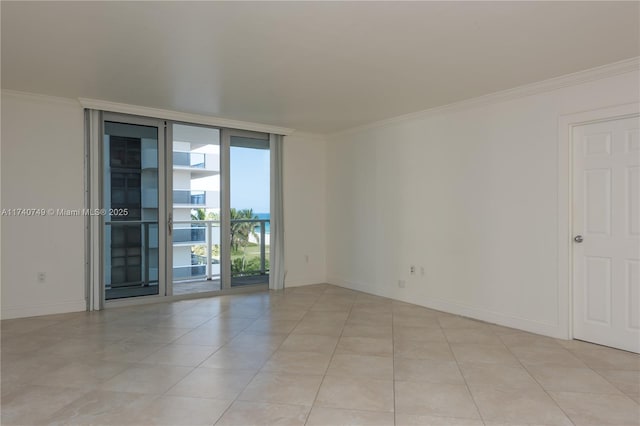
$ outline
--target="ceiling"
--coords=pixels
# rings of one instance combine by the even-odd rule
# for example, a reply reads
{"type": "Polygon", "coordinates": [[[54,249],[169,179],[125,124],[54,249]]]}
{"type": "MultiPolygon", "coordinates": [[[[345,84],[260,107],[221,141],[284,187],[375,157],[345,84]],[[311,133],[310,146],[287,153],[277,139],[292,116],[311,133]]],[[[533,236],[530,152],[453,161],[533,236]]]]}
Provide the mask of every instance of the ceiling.
{"type": "Polygon", "coordinates": [[[1,2],[1,58],[2,88],[68,97],[85,97],[281,126],[309,132],[328,133],[505,89],[633,57],[640,55],[640,2],[255,2],[1,2]]]}

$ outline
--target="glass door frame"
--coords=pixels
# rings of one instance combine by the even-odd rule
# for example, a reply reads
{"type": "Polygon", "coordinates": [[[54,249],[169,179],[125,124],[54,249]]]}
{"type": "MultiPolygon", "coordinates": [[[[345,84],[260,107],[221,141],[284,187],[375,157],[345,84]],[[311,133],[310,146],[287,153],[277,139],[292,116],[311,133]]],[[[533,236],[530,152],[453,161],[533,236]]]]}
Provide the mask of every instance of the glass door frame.
{"type": "Polygon", "coordinates": [[[100,225],[99,243],[101,248],[100,265],[100,304],[101,308],[108,306],[121,306],[135,304],[142,300],[149,301],[156,301],[167,296],[167,283],[166,276],[163,272],[166,268],[167,236],[167,206],[166,171],[163,166],[166,162],[165,156],[167,151],[166,134],[166,120],[105,111],[100,114],[99,163],[99,182],[98,187],[100,203],[100,208],[104,210],[104,180],[105,142],[104,138],[106,121],[157,128],[157,135],[158,147],[157,152],[158,172],[158,294],[123,298],[119,299],[106,300],[105,263],[106,253],[104,249],[106,220],[104,215],[100,215],[99,221],[100,225]]]}

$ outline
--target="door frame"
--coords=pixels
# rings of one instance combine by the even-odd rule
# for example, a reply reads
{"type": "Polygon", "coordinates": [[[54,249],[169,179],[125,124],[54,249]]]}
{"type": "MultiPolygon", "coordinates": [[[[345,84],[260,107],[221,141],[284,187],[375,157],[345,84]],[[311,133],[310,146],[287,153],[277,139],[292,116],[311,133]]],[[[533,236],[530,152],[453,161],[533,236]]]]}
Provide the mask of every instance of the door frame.
{"type": "Polygon", "coordinates": [[[573,262],[574,250],[573,245],[573,131],[575,127],[590,124],[634,117],[640,115],[640,103],[631,103],[559,116],[558,135],[558,290],[558,330],[562,337],[570,340],[574,338],[574,328],[573,313],[574,309],[573,262]]]}

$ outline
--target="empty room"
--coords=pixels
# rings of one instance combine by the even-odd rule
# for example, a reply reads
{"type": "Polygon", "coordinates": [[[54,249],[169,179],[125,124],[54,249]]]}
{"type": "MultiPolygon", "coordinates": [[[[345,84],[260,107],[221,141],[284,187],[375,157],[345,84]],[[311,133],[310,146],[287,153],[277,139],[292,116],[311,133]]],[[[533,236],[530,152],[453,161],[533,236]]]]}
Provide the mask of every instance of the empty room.
{"type": "Polygon", "coordinates": [[[640,2],[634,1],[352,1],[283,1],[4,1],[0,2],[1,59],[0,152],[0,424],[5,425],[193,425],[640,426],[640,2]]]}

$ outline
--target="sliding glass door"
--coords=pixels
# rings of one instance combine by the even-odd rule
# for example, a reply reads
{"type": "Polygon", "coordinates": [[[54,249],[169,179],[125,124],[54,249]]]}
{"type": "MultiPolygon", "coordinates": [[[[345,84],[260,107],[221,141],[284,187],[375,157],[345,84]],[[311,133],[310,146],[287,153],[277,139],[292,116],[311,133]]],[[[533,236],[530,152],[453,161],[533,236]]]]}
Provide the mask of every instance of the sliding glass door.
{"type": "Polygon", "coordinates": [[[104,291],[106,300],[164,294],[163,259],[165,254],[164,245],[164,230],[159,224],[164,223],[165,217],[162,208],[164,198],[162,169],[163,155],[163,128],[157,120],[136,119],[106,114],[104,122],[103,151],[103,212],[104,291]]]}
{"type": "Polygon", "coordinates": [[[269,283],[270,219],[270,155],[268,134],[217,128],[116,114],[103,113],[100,170],[103,214],[100,224],[102,290],[105,301],[138,297],[162,297],[214,292],[234,287],[269,283]]]}
{"type": "Polygon", "coordinates": [[[167,129],[172,141],[172,151],[166,155],[171,158],[171,172],[168,176],[172,190],[167,196],[172,200],[169,216],[172,223],[169,277],[171,294],[178,295],[217,291],[239,286],[268,283],[269,264],[270,172],[269,134],[216,128],[186,124],[173,123],[167,129]]]}

